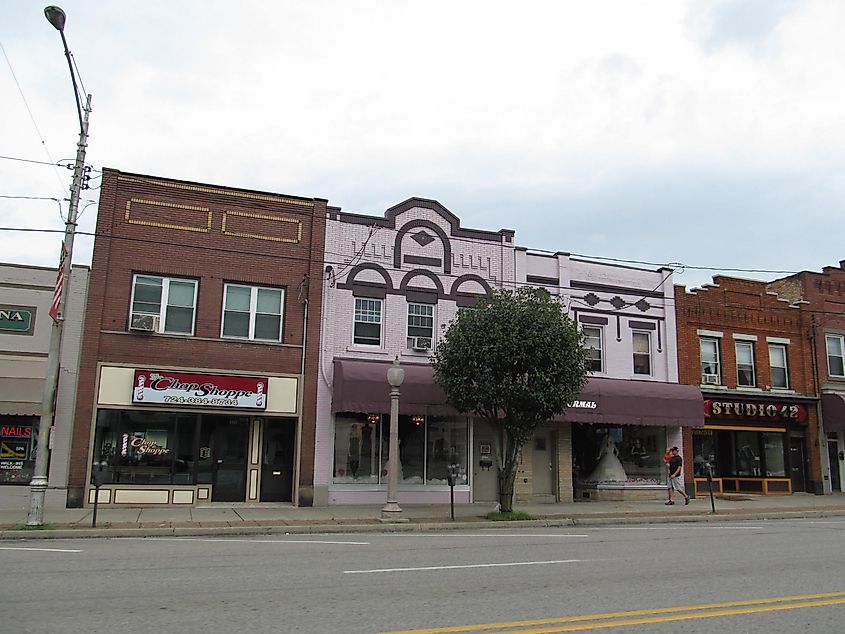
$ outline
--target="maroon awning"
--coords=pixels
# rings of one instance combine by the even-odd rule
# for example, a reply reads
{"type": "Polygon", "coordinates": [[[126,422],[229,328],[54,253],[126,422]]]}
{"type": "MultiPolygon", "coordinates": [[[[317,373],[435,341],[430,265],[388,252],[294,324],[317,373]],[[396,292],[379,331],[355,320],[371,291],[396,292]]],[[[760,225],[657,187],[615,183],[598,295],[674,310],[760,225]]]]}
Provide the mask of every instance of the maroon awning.
{"type": "Polygon", "coordinates": [[[821,398],[823,425],[825,432],[835,432],[845,430],[845,393],[838,392],[834,393],[822,393],[821,398]]]}
{"type": "MultiPolygon", "coordinates": [[[[704,426],[703,396],[697,387],[670,383],[597,378],[590,378],[578,399],[560,420],[599,424],[623,424],[665,426],[704,426]]],[[[390,411],[389,385],[387,381],[387,371],[391,364],[386,362],[344,359],[335,359],[332,412],[364,412],[385,413],[390,411]]],[[[405,379],[401,387],[400,412],[404,414],[457,415],[458,411],[446,404],[444,392],[434,381],[433,367],[426,364],[403,364],[405,379]]]]}
{"type": "MultiPolygon", "coordinates": [[[[391,363],[387,362],[341,359],[335,359],[332,407],[333,412],[389,413],[390,409],[390,386],[387,381],[387,370],[391,367],[391,363]]],[[[429,365],[417,364],[402,364],[405,374],[404,382],[400,388],[400,413],[411,415],[429,415],[442,416],[460,414],[455,409],[445,403],[445,396],[441,388],[434,380],[433,368],[429,365]]]]}
{"type": "Polygon", "coordinates": [[[627,424],[634,425],[700,427],[704,426],[704,409],[702,393],[698,387],[665,382],[613,379],[591,377],[578,398],[559,420],[596,424],[627,424]]]}

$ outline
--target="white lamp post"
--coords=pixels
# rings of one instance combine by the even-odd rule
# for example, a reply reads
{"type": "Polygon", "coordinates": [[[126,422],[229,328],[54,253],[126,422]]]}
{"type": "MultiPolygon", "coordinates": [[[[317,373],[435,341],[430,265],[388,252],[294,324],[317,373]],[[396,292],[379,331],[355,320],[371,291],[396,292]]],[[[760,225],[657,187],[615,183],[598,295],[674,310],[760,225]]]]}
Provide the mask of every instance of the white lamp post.
{"type": "Polygon", "coordinates": [[[390,386],[390,397],[391,401],[389,442],[387,503],[382,509],[382,519],[392,521],[402,521],[400,514],[402,510],[398,503],[397,498],[399,459],[399,444],[398,437],[400,388],[404,380],[405,371],[399,365],[398,357],[396,357],[392,365],[387,372],[387,379],[390,386]]]}
{"type": "Polygon", "coordinates": [[[64,280],[59,299],[57,320],[53,323],[47,362],[47,370],[43,392],[34,474],[30,484],[29,509],[27,520],[27,526],[39,526],[43,524],[45,494],[48,483],[49,459],[49,439],[54,420],[55,395],[58,385],[62,333],[68,288],[70,282],[72,255],[80,193],[83,187],[88,130],[88,119],[91,108],[91,94],[87,95],[86,103],[82,106],[70,54],[64,34],[66,15],[58,6],[47,6],[44,11],[46,18],[60,33],[73,84],[80,127],[80,132],[70,194],[69,208],[65,228],[65,236],[59,266],[63,271],[64,280]]]}

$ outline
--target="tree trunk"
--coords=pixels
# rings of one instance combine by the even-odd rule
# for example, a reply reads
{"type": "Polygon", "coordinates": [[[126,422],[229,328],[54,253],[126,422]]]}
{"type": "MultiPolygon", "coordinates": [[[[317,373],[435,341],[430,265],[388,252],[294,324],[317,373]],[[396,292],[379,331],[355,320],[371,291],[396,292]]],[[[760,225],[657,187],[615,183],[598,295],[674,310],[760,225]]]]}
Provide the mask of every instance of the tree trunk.
{"type": "Polygon", "coordinates": [[[503,468],[499,470],[498,477],[499,500],[501,512],[506,513],[513,511],[513,507],[514,485],[516,473],[515,464],[510,470],[503,468]]]}

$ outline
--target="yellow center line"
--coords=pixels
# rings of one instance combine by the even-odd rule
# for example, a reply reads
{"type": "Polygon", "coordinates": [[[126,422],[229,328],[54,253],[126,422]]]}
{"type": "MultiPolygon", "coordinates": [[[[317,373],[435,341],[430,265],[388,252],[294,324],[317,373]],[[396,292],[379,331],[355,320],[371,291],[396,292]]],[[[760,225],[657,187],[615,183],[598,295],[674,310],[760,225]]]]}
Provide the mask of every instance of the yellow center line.
{"type": "Polygon", "coordinates": [[[526,628],[534,626],[553,625],[566,623],[579,624],[555,629],[518,630],[524,634],[540,634],[554,632],[576,631],[637,624],[734,615],[841,604],[845,602],[845,592],[826,593],[802,595],[674,607],[603,613],[590,615],[492,623],[384,632],[380,634],[443,634],[465,632],[477,632],[487,630],[505,630],[505,628],[526,628]],[[606,620],[600,623],[587,623],[585,622],[606,620]],[[720,611],[703,612],[706,610],[718,610],[720,611]],[[647,617],[640,620],[634,617],[647,617]],[[610,622],[609,619],[622,619],[610,622]]]}

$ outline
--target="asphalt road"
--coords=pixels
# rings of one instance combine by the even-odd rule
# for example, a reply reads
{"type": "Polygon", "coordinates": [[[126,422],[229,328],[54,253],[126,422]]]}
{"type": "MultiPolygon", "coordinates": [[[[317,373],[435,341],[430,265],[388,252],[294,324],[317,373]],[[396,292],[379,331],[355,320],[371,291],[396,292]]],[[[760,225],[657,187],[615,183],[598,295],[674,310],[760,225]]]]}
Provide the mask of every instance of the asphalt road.
{"type": "Polygon", "coordinates": [[[406,631],[445,632],[543,632],[594,631],[653,633],[837,633],[845,631],[845,519],[547,529],[500,529],[414,534],[369,533],[229,538],[173,538],[4,541],[0,543],[2,632],[40,633],[71,632],[254,632],[365,633],[406,631]]]}

